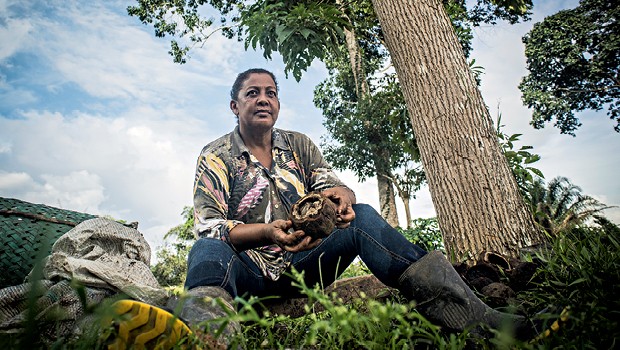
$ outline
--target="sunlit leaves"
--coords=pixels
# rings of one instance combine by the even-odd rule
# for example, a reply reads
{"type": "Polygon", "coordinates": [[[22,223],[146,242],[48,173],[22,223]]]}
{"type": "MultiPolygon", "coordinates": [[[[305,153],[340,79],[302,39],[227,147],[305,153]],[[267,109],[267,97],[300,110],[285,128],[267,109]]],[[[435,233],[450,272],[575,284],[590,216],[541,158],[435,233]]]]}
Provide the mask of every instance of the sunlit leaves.
{"type": "Polygon", "coordinates": [[[526,145],[517,148],[516,143],[523,134],[518,134],[508,135],[503,132],[502,128],[505,126],[501,124],[501,114],[499,114],[497,120],[497,132],[498,140],[509,166],[513,173],[520,191],[524,196],[529,191],[532,184],[536,182],[540,178],[544,178],[543,173],[538,169],[530,165],[540,160],[540,156],[529,151],[534,147],[526,145]]]}
{"type": "Polygon", "coordinates": [[[322,60],[329,51],[335,50],[344,42],[343,35],[343,29],[351,27],[342,12],[332,3],[309,1],[266,1],[256,3],[241,13],[241,20],[245,27],[247,36],[245,40],[246,49],[250,47],[254,49],[258,47],[262,48],[264,57],[270,60],[273,52],[279,52],[283,57],[285,65],[285,73],[292,72],[294,78],[299,81],[303,72],[309,67],[314,59],[322,60]]]}
{"type": "Polygon", "coordinates": [[[171,40],[171,48],[169,52],[175,63],[185,63],[189,52],[194,46],[203,44],[214,32],[221,31],[228,39],[240,34],[238,10],[244,8],[243,1],[237,0],[218,1],[214,0],[136,0],[136,5],[127,7],[128,15],[137,17],[144,24],[153,25],[155,36],[160,37],[168,37],[177,38],[171,40]],[[204,16],[205,8],[215,10],[220,14],[219,26],[214,28],[215,21],[213,17],[204,16]]]}
{"type": "MultiPolygon", "coordinates": [[[[135,0],[136,4],[127,7],[128,15],[137,17],[142,23],[153,26],[156,37],[172,37],[170,53],[175,63],[185,63],[194,47],[203,45],[210,36],[219,32],[229,39],[236,38],[245,42],[246,48],[262,49],[265,57],[270,59],[275,51],[283,55],[286,74],[291,73],[298,81],[314,59],[322,60],[343,43],[343,30],[353,25],[366,33],[357,43],[367,52],[378,50],[372,54],[388,55],[382,44],[382,32],[370,1],[364,0],[355,2],[276,0],[247,1],[243,0],[135,0]],[[347,22],[347,16],[355,19],[347,22]]],[[[478,0],[466,6],[465,0],[443,0],[444,7],[450,17],[459,40],[466,56],[471,50],[472,26],[504,20],[515,23],[528,17],[531,4],[531,0],[478,0]]]]}

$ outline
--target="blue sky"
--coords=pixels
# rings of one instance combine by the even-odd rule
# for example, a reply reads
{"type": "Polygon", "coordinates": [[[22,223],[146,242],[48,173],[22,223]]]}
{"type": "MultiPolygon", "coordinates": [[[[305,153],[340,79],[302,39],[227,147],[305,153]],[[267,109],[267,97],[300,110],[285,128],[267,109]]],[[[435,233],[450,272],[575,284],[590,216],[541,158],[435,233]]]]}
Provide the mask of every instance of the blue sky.
{"type": "MultiPolygon", "coordinates": [[[[321,62],[315,62],[299,83],[285,78],[280,57],[267,62],[260,53],[244,51],[241,43],[214,34],[203,47],[193,50],[187,65],[174,64],[168,53],[169,41],[153,37],[152,29],[125,14],[130,1],[22,1],[0,0],[0,196],[18,199],[139,222],[141,231],[155,249],[166,231],[180,222],[182,206],[191,205],[191,193],[196,157],[204,144],[234,128],[236,122],[228,108],[230,86],[237,73],[250,67],[266,67],[280,78],[282,108],[277,127],[305,132],[318,144],[325,133],[320,112],[312,104],[313,88],[328,75],[321,62]]],[[[533,22],[511,26],[503,24],[476,29],[473,57],[485,69],[481,90],[494,118],[499,103],[507,133],[523,133],[521,145],[532,145],[542,159],[537,165],[549,179],[559,175],[566,176],[586,193],[610,205],[620,205],[620,187],[616,174],[620,168],[620,135],[614,132],[612,123],[602,112],[582,114],[583,125],[575,138],[561,134],[552,126],[537,131],[528,125],[530,113],[521,103],[517,84],[526,71],[521,38],[535,22],[561,8],[575,7],[578,1],[536,1],[533,22]]],[[[340,174],[356,191],[359,200],[379,207],[375,179],[360,183],[349,172],[340,174]]],[[[428,190],[422,190],[413,204],[413,217],[431,217],[434,213],[428,190]]],[[[606,212],[616,223],[620,223],[620,209],[606,212]]]]}

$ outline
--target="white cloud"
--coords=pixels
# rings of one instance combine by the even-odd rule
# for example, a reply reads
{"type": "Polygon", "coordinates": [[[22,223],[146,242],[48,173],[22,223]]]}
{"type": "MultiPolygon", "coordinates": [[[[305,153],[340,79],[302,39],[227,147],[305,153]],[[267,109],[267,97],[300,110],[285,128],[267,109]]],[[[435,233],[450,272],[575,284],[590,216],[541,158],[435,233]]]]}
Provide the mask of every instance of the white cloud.
{"type": "Polygon", "coordinates": [[[42,174],[41,177],[44,181],[40,191],[26,193],[26,198],[37,198],[42,202],[57,202],[61,207],[84,212],[95,213],[100,213],[99,205],[105,200],[104,190],[99,176],[95,174],[91,174],[85,170],[73,171],[65,175],[56,175],[42,174]]]}
{"type": "Polygon", "coordinates": [[[26,173],[22,172],[18,172],[12,173],[8,172],[0,171],[0,189],[4,190],[22,187],[31,182],[32,178],[26,173]]]}
{"type": "MultiPolygon", "coordinates": [[[[31,31],[32,27],[29,21],[20,19],[7,18],[0,14],[0,23],[4,22],[4,25],[0,25],[0,61],[1,61],[13,55],[21,48],[25,38],[31,31]]],[[[0,12],[6,14],[6,6],[5,9],[0,12]]]]}
{"type": "Polygon", "coordinates": [[[80,171],[73,171],[65,175],[40,174],[41,181],[36,181],[31,175],[24,172],[0,172],[0,187],[3,196],[14,197],[24,200],[36,203],[50,203],[62,208],[93,213],[99,213],[98,207],[105,197],[99,176],[84,170],[80,171]]]}
{"type": "Polygon", "coordinates": [[[6,108],[11,107],[22,107],[27,105],[38,101],[37,97],[31,91],[23,89],[16,89],[12,87],[7,84],[2,84],[0,81],[0,104],[6,108]]]}
{"type": "MultiPolygon", "coordinates": [[[[169,42],[167,38],[163,39],[154,38],[152,28],[139,24],[125,13],[126,2],[114,1],[109,3],[73,2],[55,3],[51,9],[54,13],[38,13],[35,8],[28,9],[33,13],[26,19],[15,19],[11,21],[27,24],[28,30],[17,31],[12,27],[6,30],[20,34],[20,45],[41,58],[57,72],[51,71],[40,77],[39,83],[45,84],[50,92],[56,92],[68,83],[74,83],[93,97],[117,100],[113,103],[124,101],[156,104],[155,102],[181,103],[228,83],[238,59],[238,53],[243,51],[242,44],[224,38],[220,35],[214,35],[204,46],[192,52],[191,65],[179,65],[172,62],[172,58],[167,54],[169,42]]],[[[7,49],[7,56],[15,51],[7,49]]]]}
{"type": "Polygon", "coordinates": [[[180,211],[184,205],[191,204],[191,190],[195,158],[201,146],[190,146],[183,138],[183,131],[189,127],[175,121],[155,120],[146,125],[146,119],[111,118],[107,119],[100,116],[80,115],[67,117],[57,113],[30,111],[17,120],[0,119],[0,129],[15,147],[6,162],[22,170],[13,172],[28,174],[29,178],[40,178],[39,183],[31,181],[30,186],[3,179],[3,194],[8,191],[22,199],[48,203],[52,205],[62,204],[64,208],[81,211],[86,210],[95,214],[109,214],[115,217],[132,221],[139,221],[145,226],[166,224],[172,226],[180,219],[180,211]],[[193,148],[189,153],[186,148],[193,148]]]}
{"type": "Polygon", "coordinates": [[[0,154],[6,154],[11,153],[12,149],[12,145],[10,143],[6,142],[0,142],[0,154]]]}

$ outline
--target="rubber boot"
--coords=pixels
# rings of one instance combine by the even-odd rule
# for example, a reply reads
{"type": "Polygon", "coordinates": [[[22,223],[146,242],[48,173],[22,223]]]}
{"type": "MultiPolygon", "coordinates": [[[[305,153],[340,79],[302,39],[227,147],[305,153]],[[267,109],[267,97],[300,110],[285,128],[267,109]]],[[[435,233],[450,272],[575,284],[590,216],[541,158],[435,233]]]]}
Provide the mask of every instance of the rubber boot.
{"type": "Polygon", "coordinates": [[[512,330],[516,339],[529,339],[533,334],[532,327],[525,317],[500,312],[491,308],[479,299],[461,278],[451,264],[440,251],[432,251],[410,266],[399,278],[399,291],[409,300],[414,300],[417,304],[416,309],[428,319],[436,324],[458,332],[468,329],[478,332],[482,329],[476,326],[483,324],[498,330],[512,330]]]}
{"type": "Polygon", "coordinates": [[[236,312],[234,307],[232,306],[233,300],[229,293],[220,287],[208,286],[201,286],[189,290],[186,295],[178,299],[173,299],[169,300],[167,307],[172,310],[193,330],[195,335],[203,341],[209,348],[218,349],[226,349],[230,345],[230,341],[240,330],[240,325],[236,322],[230,322],[227,316],[236,312]]]}

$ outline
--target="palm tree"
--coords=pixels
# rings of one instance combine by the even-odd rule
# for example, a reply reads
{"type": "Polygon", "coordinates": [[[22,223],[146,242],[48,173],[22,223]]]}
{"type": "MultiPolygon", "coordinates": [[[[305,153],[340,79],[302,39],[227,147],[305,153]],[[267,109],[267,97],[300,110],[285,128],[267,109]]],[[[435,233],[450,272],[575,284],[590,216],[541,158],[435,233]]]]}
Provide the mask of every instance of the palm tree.
{"type": "Polygon", "coordinates": [[[589,196],[582,194],[580,187],[573,184],[565,177],[560,176],[551,180],[546,187],[543,179],[538,179],[532,183],[526,196],[526,200],[530,205],[535,220],[547,233],[553,237],[566,230],[577,226],[594,217],[594,215],[610,207],[589,196]]]}

